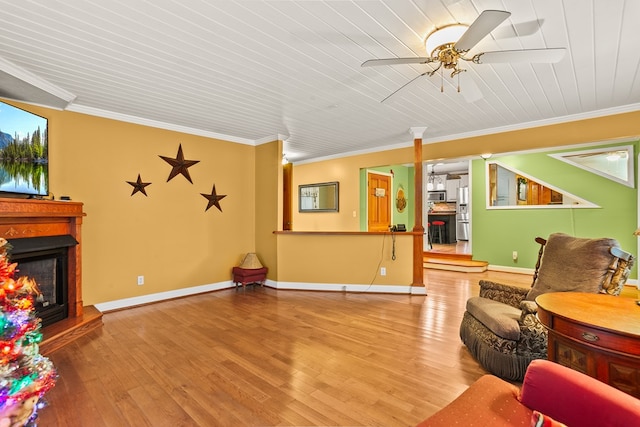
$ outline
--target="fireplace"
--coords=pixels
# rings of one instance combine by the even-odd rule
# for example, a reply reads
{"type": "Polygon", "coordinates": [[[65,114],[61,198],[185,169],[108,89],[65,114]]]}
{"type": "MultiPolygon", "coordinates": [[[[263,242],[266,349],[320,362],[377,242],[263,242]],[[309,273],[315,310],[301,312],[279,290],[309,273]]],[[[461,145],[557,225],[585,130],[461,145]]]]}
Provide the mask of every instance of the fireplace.
{"type": "Polygon", "coordinates": [[[60,236],[48,236],[7,240],[11,246],[10,253],[11,262],[18,262],[18,271],[15,276],[16,278],[26,276],[35,280],[41,293],[35,300],[36,315],[41,318],[43,328],[68,317],[68,253],[69,247],[75,247],[78,243],[71,235],[62,235],[60,236]]]}
{"type": "MultiPolygon", "coordinates": [[[[57,293],[62,291],[66,294],[58,304],[67,307],[61,309],[65,316],[62,320],[56,320],[61,314],[51,314],[51,324],[42,328],[44,338],[40,345],[40,353],[46,355],[87,333],[102,326],[102,313],[93,306],[83,306],[82,295],[82,249],[81,230],[82,220],[85,215],[83,211],[83,204],[78,202],[29,199],[16,199],[0,198],[0,236],[6,239],[16,247],[20,246],[24,241],[29,247],[25,250],[19,248],[17,252],[30,253],[36,259],[18,259],[23,254],[10,253],[12,259],[18,262],[18,267],[23,275],[30,275],[31,263],[35,262],[33,269],[39,269],[38,261],[43,261],[44,269],[51,275],[60,273],[52,290],[47,292],[57,293]],[[66,280],[61,279],[65,273],[66,280]],[[59,282],[65,285],[58,286],[59,282]]],[[[43,297],[42,306],[42,314],[49,315],[45,302],[43,297]]],[[[39,279],[38,284],[42,283],[44,279],[39,279]]]]}

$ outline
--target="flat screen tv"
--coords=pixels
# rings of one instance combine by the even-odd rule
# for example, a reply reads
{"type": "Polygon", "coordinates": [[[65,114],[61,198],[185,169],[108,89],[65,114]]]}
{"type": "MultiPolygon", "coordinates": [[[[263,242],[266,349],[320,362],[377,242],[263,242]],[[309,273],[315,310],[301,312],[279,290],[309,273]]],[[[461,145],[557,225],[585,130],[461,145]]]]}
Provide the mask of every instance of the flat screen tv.
{"type": "Polygon", "coordinates": [[[0,102],[0,195],[4,196],[17,195],[26,195],[34,197],[48,196],[48,119],[2,102],[0,102]]]}

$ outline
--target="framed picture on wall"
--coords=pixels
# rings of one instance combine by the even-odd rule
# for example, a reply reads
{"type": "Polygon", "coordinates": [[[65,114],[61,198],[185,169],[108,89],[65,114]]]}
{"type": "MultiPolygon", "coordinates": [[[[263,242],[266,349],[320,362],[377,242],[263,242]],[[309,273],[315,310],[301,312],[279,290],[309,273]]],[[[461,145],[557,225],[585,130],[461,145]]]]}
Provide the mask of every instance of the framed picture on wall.
{"type": "Polygon", "coordinates": [[[518,200],[521,201],[527,201],[527,192],[528,186],[527,179],[522,177],[518,177],[517,182],[517,190],[518,200]]]}

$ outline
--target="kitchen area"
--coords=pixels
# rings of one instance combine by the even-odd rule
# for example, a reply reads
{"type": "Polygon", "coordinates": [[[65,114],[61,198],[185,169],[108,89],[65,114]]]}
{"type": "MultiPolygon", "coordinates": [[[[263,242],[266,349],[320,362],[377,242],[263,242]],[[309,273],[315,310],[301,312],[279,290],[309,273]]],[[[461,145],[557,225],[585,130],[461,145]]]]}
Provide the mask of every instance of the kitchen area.
{"type": "Polygon", "coordinates": [[[426,228],[430,234],[430,239],[425,239],[425,251],[434,250],[433,245],[440,249],[444,245],[451,246],[450,251],[458,253],[464,253],[469,250],[468,242],[470,235],[470,206],[468,161],[462,162],[429,164],[425,164],[426,219],[425,224],[431,224],[426,228]]]}

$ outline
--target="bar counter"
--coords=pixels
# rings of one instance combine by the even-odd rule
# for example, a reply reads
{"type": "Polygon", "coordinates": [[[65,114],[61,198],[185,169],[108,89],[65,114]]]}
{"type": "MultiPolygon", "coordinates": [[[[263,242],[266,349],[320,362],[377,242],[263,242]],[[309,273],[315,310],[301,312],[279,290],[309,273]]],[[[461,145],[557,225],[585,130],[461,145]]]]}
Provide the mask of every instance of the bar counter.
{"type": "MultiPolygon", "coordinates": [[[[431,223],[435,220],[439,220],[445,222],[444,230],[443,243],[448,244],[457,243],[456,230],[456,212],[442,211],[444,212],[432,212],[428,213],[428,222],[431,223]]],[[[434,234],[432,229],[431,231],[432,243],[439,243],[434,240],[434,234]]]]}

